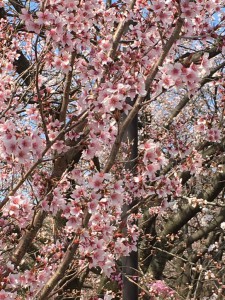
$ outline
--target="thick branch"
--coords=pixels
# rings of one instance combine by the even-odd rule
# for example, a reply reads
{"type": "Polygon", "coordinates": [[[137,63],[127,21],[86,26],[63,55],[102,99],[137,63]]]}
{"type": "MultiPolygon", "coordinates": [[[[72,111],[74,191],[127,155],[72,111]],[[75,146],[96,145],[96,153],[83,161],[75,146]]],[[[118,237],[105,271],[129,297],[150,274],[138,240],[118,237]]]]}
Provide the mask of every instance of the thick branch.
{"type": "Polygon", "coordinates": [[[208,225],[209,226],[203,227],[197,231],[193,233],[189,238],[188,236],[186,243],[187,247],[194,243],[194,242],[206,237],[207,237],[207,235],[220,225],[224,220],[225,222],[225,208],[222,208],[220,212],[208,225]]]}
{"type": "MultiPolygon", "coordinates": [[[[113,59],[115,58],[116,51],[118,47],[120,41],[123,35],[127,30],[129,26],[130,25],[132,24],[132,20],[124,20],[126,21],[121,21],[119,24],[113,37],[113,43],[109,53],[109,57],[113,59]]],[[[132,0],[129,8],[132,10],[135,4],[136,0],[132,0]]]]}
{"type": "MultiPolygon", "coordinates": [[[[192,218],[199,212],[202,210],[199,206],[194,207],[191,205],[185,205],[180,212],[179,212],[170,219],[165,225],[165,229],[163,231],[161,235],[163,236],[167,236],[167,235],[172,233],[176,233],[192,218]]],[[[212,182],[214,182],[214,185],[203,192],[199,194],[198,198],[202,198],[207,201],[210,202],[214,201],[215,199],[225,187],[225,172],[215,176],[217,177],[213,180],[212,178],[212,182]]]]}
{"type": "Polygon", "coordinates": [[[33,225],[32,223],[31,228],[26,230],[26,231],[20,240],[20,241],[18,245],[13,253],[10,258],[10,261],[15,265],[13,266],[18,266],[20,263],[31,244],[37,233],[42,226],[44,220],[47,215],[46,213],[40,210],[39,210],[34,218],[33,225]]]}
{"type": "MultiPolygon", "coordinates": [[[[131,122],[137,114],[141,107],[141,103],[144,101],[145,97],[139,96],[136,101],[133,107],[127,117],[124,121],[119,131],[112,149],[105,167],[104,172],[109,172],[109,171],[113,165],[116,158],[116,156],[120,147],[124,134],[131,122]]],[[[150,86],[154,79],[158,71],[158,66],[162,66],[163,62],[168,54],[175,41],[179,38],[179,36],[183,23],[183,19],[179,18],[177,22],[176,26],[170,38],[166,44],[159,59],[154,65],[148,76],[147,76],[145,84],[146,90],[149,90],[150,86]]]]}
{"type": "Polygon", "coordinates": [[[78,244],[74,243],[74,240],[68,248],[61,263],[60,264],[57,270],[47,283],[45,285],[41,291],[39,291],[35,298],[35,299],[40,300],[44,300],[48,299],[49,294],[51,293],[59,281],[64,275],[73,259],[75,254],[78,247],[78,244]]]}
{"type": "MultiPolygon", "coordinates": [[[[166,223],[163,230],[160,235],[156,243],[156,247],[160,249],[158,251],[152,258],[149,267],[149,272],[153,274],[154,278],[159,279],[161,278],[164,269],[167,261],[170,259],[170,256],[167,252],[171,251],[171,246],[168,245],[168,235],[172,234],[176,234],[181,228],[199,212],[201,211],[201,207],[197,205],[197,206],[193,207],[192,205],[185,205],[179,212],[171,217],[166,223]]],[[[208,202],[212,202],[220,193],[224,189],[225,185],[225,172],[216,176],[212,182],[214,183],[211,188],[206,189],[206,191],[199,194],[198,198],[202,198],[208,201],[208,202]]],[[[145,270],[148,268],[145,266],[145,270]]],[[[145,256],[143,259],[145,260],[145,256]]],[[[151,251],[151,249],[148,250],[151,251]]]]}
{"type": "Polygon", "coordinates": [[[71,85],[73,72],[73,67],[76,55],[76,53],[74,50],[71,55],[70,61],[70,65],[71,69],[68,73],[66,77],[65,88],[64,86],[63,97],[62,104],[60,112],[60,116],[59,118],[60,122],[65,122],[66,117],[66,113],[69,102],[70,92],[71,85]]]}

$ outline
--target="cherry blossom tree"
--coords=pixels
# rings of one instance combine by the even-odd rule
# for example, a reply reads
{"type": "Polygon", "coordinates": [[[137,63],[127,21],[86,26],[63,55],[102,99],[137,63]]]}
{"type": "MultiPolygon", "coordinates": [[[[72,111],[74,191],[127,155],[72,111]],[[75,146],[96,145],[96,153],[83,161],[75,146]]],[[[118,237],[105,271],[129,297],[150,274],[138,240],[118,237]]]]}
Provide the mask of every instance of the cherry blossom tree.
{"type": "Polygon", "coordinates": [[[224,261],[225,217],[225,125],[225,86],[224,82],[225,52],[224,32],[225,24],[225,1],[221,0],[106,0],[0,0],[0,167],[1,186],[0,195],[0,299],[35,300],[57,299],[104,300],[117,299],[129,300],[172,299],[224,299],[225,293],[224,261]]]}

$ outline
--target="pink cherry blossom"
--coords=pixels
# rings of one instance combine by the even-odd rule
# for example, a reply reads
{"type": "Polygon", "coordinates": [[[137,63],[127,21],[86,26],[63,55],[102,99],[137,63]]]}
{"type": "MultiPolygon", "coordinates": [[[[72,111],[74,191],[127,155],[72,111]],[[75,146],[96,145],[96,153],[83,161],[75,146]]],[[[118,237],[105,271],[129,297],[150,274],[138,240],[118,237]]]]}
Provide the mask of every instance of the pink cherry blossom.
{"type": "Polygon", "coordinates": [[[224,174],[224,115],[225,95],[224,72],[224,1],[152,0],[122,1],[80,0],[16,1],[0,1],[0,184],[0,299],[30,299],[44,300],[49,298],[122,299],[127,289],[132,295],[139,294],[138,299],[169,299],[188,298],[211,299],[223,297],[223,270],[225,266],[222,258],[224,234],[223,190],[224,174]],[[134,257],[139,252],[134,265],[129,265],[129,256],[134,257]],[[208,252],[206,245],[211,238],[208,252]],[[79,291],[76,284],[79,278],[79,291]]]}

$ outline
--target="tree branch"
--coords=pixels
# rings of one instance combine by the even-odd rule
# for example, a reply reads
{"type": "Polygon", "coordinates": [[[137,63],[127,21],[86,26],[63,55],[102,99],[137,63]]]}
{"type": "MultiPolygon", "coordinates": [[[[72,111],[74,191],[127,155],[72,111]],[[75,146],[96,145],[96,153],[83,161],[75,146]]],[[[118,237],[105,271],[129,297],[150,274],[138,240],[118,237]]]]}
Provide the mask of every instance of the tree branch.
{"type": "MultiPolygon", "coordinates": [[[[134,105],[127,117],[124,121],[117,135],[114,145],[113,145],[108,159],[106,165],[104,169],[104,172],[108,172],[111,168],[113,165],[116,158],[116,156],[120,147],[124,134],[131,122],[134,118],[140,109],[141,107],[141,103],[145,100],[145,96],[139,96],[134,104],[134,105]]],[[[153,81],[158,71],[158,67],[162,65],[166,57],[174,43],[179,37],[180,32],[183,24],[183,19],[179,18],[177,22],[176,26],[171,36],[165,46],[159,59],[155,64],[150,72],[151,73],[147,76],[145,84],[146,90],[149,90],[150,86],[150,85],[153,81]]]]}
{"type": "Polygon", "coordinates": [[[62,106],[61,107],[59,121],[61,122],[65,122],[66,117],[66,113],[69,101],[70,93],[71,84],[72,80],[73,71],[73,67],[76,55],[76,53],[74,50],[71,55],[70,62],[71,71],[70,69],[67,75],[63,94],[62,106]]]}
{"type": "MultiPolygon", "coordinates": [[[[113,37],[113,43],[108,55],[110,58],[114,59],[115,57],[116,51],[118,47],[120,41],[124,33],[132,23],[132,20],[124,20],[126,21],[121,21],[117,27],[116,31],[113,37]]],[[[136,0],[132,0],[130,6],[128,7],[132,10],[134,7],[136,0]]]]}
{"type": "Polygon", "coordinates": [[[57,270],[54,274],[45,285],[36,295],[34,298],[34,299],[39,300],[44,300],[48,299],[49,294],[52,292],[59,281],[64,275],[70,264],[74,258],[74,256],[78,247],[78,244],[74,242],[76,238],[74,238],[74,239],[68,248],[64,256],[62,261],[59,266],[57,270]]]}
{"type": "MultiPolygon", "coordinates": [[[[168,129],[169,129],[174,119],[182,110],[188,103],[191,99],[189,95],[187,93],[183,98],[173,110],[168,120],[165,125],[165,128],[168,129]]],[[[207,83],[211,81],[212,81],[213,77],[212,79],[213,74],[214,74],[220,69],[224,67],[225,67],[225,62],[222,63],[210,71],[209,75],[206,76],[201,80],[199,89],[200,89],[207,83]]]]}

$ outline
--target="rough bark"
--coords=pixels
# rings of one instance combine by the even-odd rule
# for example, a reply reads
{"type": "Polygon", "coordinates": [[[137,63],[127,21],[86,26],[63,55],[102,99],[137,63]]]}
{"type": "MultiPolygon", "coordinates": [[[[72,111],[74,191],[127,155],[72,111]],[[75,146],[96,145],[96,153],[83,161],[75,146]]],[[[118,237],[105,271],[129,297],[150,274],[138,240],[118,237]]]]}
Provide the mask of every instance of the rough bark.
{"type": "MultiPolygon", "coordinates": [[[[138,286],[134,283],[138,277],[138,251],[134,251],[130,253],[130,255],[122,258],[122,262],[123,284],[123,299],[138,300],[138,286]],[[132,279],[132,281],[128,279],[132,279]]],[[[135,176],[137,163],[138,153],[138,119],[136,115],[128,127],[124,137],[124,141],[128,147],[128,154],[127,161],[125,164],[125,169],[133,176],[135,176]]],[[[124,206],[123,213],[126,213],[130,209],[136,204],[136,199],[133,199],[133,202],[129,205],[124,206]]],[[[132,103],[127,99],[128,103],[131,105],[132,103]]],[[[126,235],[126,232],[123,233],[126,235]]]]}

